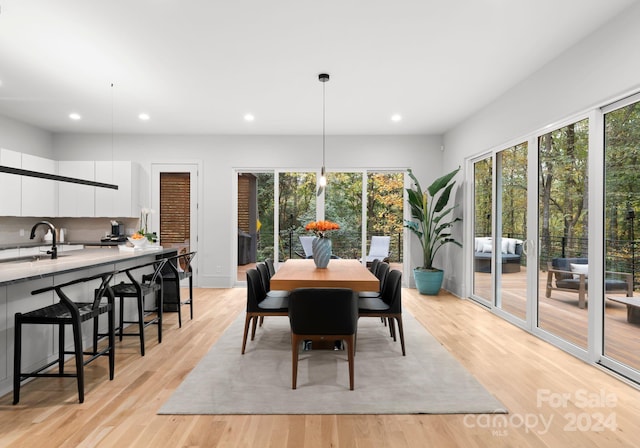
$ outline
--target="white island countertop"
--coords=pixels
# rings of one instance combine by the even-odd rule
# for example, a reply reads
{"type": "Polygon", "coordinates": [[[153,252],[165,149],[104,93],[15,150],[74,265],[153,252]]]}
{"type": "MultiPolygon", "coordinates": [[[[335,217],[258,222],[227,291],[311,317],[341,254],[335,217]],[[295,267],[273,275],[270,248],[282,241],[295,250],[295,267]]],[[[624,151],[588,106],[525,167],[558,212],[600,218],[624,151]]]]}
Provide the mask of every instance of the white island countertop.
{"type": "Polygon", "coordinates": [[[85,249],[59,253],[57,259],[43,258],[37,261],[25,260],[0,262],[0,286],[76,271],[107,264],[112,264],[144,257],[174,253],[176,249],[164,249],[158,246],[141,249],[125,248],[121,249],[113,248],[85,249]]]}

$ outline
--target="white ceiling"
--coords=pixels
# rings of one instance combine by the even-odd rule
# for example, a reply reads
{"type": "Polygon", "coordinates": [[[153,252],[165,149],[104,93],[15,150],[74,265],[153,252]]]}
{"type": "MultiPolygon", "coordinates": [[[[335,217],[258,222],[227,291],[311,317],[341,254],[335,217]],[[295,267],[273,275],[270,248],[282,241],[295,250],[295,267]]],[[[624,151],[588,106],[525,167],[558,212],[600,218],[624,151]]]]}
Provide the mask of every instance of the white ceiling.
{"type": "Polygon", "coordinates": [[[260,0],[0,0],[0,114],[55,132],[171,133],[176,134],[318,134],[322,132],[322,85],[316,76],[323,71],[332,77],[326,87],[326,134],[440,134],[462,121],[637,1],[631,0],[260,0]],[[140,112],[148,113],[152,119],[142,122],[137,117],[140,112]],[[83,118],[73,122],[67,117],[73,111],[83,118]],[[243,121],[246,112],[255,115],[255,122],[243,121]],[[390,116],[401,113],[403,121],[391,122],[390,116]]]}

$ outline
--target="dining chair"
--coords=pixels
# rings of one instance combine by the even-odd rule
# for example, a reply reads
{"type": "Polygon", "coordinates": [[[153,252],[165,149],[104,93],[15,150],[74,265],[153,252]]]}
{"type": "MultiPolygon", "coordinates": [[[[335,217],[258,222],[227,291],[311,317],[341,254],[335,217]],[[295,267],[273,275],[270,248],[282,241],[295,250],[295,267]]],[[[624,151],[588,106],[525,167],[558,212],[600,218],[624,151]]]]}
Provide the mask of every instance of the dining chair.
{"type": "Polygon", "coordinates": [[[256,331],[257,321],[260,317],[269,316],[288,316],[288,297],[268,297],[262,283],[261,276],[257,269],[252,268],[246,271],[247,283],[247,298],[246,313],[241,353],[245,354],[246,342],[248,333],[249,325],[252,321],[252,329],[251,340],[254,340],[256,331]]]}
{"type": "Polygon", "coordinates": [[[358,313],[358,298],[351,289],[339,288],[299,288],[292,291],[289,300],[289,316],[291,328],[292,360],[292,390],[297,388],[298,355],[300,346],[303,341],[337,341],[344,340],[346,344],[349,367],[349,376],[350,390],[354,390],[354,360],[358,313]]]}
{"type": "Polygon", "coordinates": [[[269,271],[269,274],[271,278],[276,272],[273,260],[269,258],[267,258],[264,263],[266,264],[269,271]]]}
{"type": "Polygon", "coordinates": [[[391,270],[387,276],[381,297],[377,298],[359,298],[359,317],[376,317],[387,318],[389,325],[391,335],[396,342],[396,333],[394,323],[397,323],[400,337],[402,352],[403,356],[406,356],[404,335],[402,321],[402,313],[401,298],[402,288],[401,281],[402,273],[397,270],[391,270]]]}
{"type": "Polygon", "coordinates": [[[271,290],[270,283],[271,275],[267,266],[266,263],[257,263],[256,268],[259,272],[263,287],[267,297],[289,297],[289,291],[283,290],[271,290]]]}
{"type": "Polygon", "coordinates": [[[388,263],[383,262],[379,262],[378,266],[374,275],[378,278],[379,282],[379,291],[362,291],[358,293],[360,298],[380,298],[382,294],[389,271],[390,267],[388,263]]]}
{"type": "Polygon", "coordinates": [[[380,260],[376,258],[371,263],[369,267],[370,272],[375,275],[377,274],[377,272],[379,265],[381,261],[380,260]]]}

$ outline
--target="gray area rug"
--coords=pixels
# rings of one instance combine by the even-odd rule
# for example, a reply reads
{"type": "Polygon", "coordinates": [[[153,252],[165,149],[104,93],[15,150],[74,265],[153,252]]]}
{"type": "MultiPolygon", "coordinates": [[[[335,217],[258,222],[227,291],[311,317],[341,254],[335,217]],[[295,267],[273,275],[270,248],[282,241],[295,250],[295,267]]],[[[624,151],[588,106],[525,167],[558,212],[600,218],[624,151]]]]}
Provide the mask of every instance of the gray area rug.
{"type": "Polygon", "coordinates": [[[395,344],[387,329],[378,318],[361,318],[359,321],[355,362],[355,391],[349,391],[347,355],[345,351],[315,350],[300,353],[297,390],[291,390],[291,365],[290,329],[287,317],[268,317],[258,330],[254,341],[248,341],[245,355],[240,354],[245,313],[241,313],[157,413],[162,414],[406,414],[503,413],[507,409],[495,398],[439,344],[411,314],[403,311],[407,357],[402,357],[399,339],[395,344]]]}

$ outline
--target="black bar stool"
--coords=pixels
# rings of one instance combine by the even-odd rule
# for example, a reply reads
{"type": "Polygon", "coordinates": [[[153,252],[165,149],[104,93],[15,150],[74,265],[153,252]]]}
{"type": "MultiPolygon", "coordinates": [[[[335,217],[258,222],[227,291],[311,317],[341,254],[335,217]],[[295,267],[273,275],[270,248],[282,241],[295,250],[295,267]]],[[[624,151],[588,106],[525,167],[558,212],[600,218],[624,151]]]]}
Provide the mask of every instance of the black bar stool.
{"type": "Polygon", "coordinates": [[[158,331],[158,343],[162,342],[163,295],[163,280],[160,273],[165,265],[167,259],[161,259],[124,269],[118,273],[125,273],[129,280],[129,282],[122,281],[111,287],[114,296],[119,298],[119,324],[117,328],[120,342],[124,336],[138,336],[140,340],[140,345],[141,355],[145,356],[145,342],[144,329],[148,326],[153,324],[157,325],[158,331]],[[124,320],[124,298],[136,298],[138,320],[124,320]],[[153,274],[144,274],[139,282],[131,272],[140,269],[144,268],[152,266],[154,270],[153,274]],[[123,332],[124,324],[138,324],[138,333],[123,332]],[[145,303],[145,297],[152,294],[156,297],[149,308],[145,303]],[[145,319],[154,313],[156,315],[151,319],[145,319]]]}
{"type": "Polygon", "coordinates": [[[180,328],[182,323],[181,312],[181,307],[188,304],[190,308],[190,319],[193,320],[193,271],[191,263],[197,252],[193,251],[168,258],[162,273],[163,280],[168,294],[175,295],[180,328]],[[188,278],[189,282],[189,299],[181,301],[180,285],[180,281],[188,278]]]}
{"type": "Polygon", "coordinates": [[[15,313],[15,320],[13,394],[13,405],[18,404],[20,396],[20,386],[22,381],[31,377],[76,377],[78,390],[79,402],[84,403],[84,365],[102,356],[109,356],[109,379],[113,381],[114,375],[115,356],[114,319],[114,296],[109,285],[114,273],[105,273],[71,281],[57,285],[32,291],[32,295],[54,290],[61,302],[25,313],[15,313]],[[34,371],[28,372],[21,372],[22,328],[23,324],[43,324],[59,326],[59,350],[57,359],[34,371]],[[101,285],[96,291],[92,302],[74,302],[61,290],[68,286],[101,278],[101,285]],[[108,345],[98,350],[98,316],[107,312],[108,326],[108,345]],[[93,346],[91,351],[84,351],[82,344],[82,322],[93,319],[93,346]],[[75,358],[76,374],[64,373],[64,359],[66,354],[73,354],[75,358]],[[74,350],[70,351],[65,350],[65,325],[71,325],[73,330],[74,350]],[[44,372],[44,371],[58,363],[58,373],[44,372]],[[107,303],[102,302],[103,297],[107,297],[107,303]],[[90,357],[85,360],[85,354],[90,357]]]}

